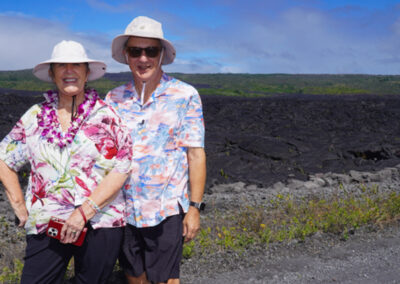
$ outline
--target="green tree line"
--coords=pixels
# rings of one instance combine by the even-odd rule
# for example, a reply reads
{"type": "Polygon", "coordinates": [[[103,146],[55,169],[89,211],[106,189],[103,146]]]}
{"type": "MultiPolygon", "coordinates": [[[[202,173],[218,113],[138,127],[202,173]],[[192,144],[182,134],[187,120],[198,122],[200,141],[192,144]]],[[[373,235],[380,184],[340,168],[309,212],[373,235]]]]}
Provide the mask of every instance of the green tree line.
{"type": "MultiPolygon", "coordinates": [[[[169,73],[173,76],[195,86],[201,95],[218,95],[252,97],[256,97],[280,94],[309,94],[322,95],[326,94],[333,95],[360,94],[393,95],[400,94],[400,75],[373,75],[351,74],[237,74],[197,74],[169,73]]],[[[34,77],[30,68],[25,70],[11,71],[0,71],[0,88],[4,88],[17,90],[40,91],[44,91],[54,87],[52,84],[43,82],[34,77]]],[[[120,73],[107,73],[104,77],[89,84],[92,87],[96,88],[100,94],[105,95],[107,91],[132,79],[130,72],[122,72],[120,73]]]]}

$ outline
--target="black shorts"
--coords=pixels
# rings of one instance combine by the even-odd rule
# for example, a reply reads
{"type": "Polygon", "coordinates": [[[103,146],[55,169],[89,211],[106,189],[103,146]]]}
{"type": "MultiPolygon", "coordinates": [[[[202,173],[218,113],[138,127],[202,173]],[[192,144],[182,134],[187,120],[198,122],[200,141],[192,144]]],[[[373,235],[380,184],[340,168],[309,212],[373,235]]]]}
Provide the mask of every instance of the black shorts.
{"type": "Polygon", "coordinates": [[[72,256],[74,257],[75,271],[75,283],[107,283],[107,280],[111,274],[119,254],[123,238],[123,227],[119,228],[103,228],[94,230],[90,228],[87,233],[86,237],[82,246],[80,247],[70,244],[63,244],[57,240],[49,237],[45,234],[31,235],[27,235],[27,244],[26,249],[25,262],[21,278],[21,283],[25,284],[40,283],[62,283],[67,266],[72,256]]]}
{"type": "Polygon", "coordinates": [[[139,228],[128,224],[125,228],[125,233],[122,252],[120,259],[120,263],[126,273],[132,276],[137,277],[146,272],[148,281],[159,282],[167,282],[168,279],[179,278],[180,271],[179,269],[182,256],[183,242],[183,219],[184,215],[183,212],[181,214],[168,217],[161,223],[153,227],[139,228]]]}

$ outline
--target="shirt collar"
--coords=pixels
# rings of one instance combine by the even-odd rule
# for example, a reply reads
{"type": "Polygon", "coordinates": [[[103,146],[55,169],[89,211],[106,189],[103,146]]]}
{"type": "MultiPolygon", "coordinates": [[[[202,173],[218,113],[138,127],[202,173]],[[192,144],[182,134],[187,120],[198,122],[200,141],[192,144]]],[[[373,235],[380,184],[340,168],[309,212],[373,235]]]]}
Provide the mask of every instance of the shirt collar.
{"type": "MultiPolygon", "coordinates": [[[[151,97],[158,97],[162,95],[164,95],[164,87],[167,82],[173,79],[172,78],[172,77],[163,72],[159,83],[156,88],[156,90],[152,93],[151,97]]],[[[131,92],[131,96],[133,100],[138,101],[140,101],[140,94],[139,94],[136,92],[134,79],[132,79],[132,80],[128,86],[129,91],[131,92]]]]}

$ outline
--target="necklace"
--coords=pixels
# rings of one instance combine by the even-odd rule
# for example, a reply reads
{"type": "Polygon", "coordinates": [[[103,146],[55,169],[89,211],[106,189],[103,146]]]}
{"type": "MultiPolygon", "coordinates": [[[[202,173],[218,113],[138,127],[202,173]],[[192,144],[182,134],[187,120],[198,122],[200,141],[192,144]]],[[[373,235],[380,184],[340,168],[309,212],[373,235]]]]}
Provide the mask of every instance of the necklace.
{"type": "Polygon", "coordinates": [[[72,118],[70,126],[65,134],[62,133],[56,110],[58,105],[59,98],[58,97],[58,92],[50,90],[44,93],[45,100],[42,104],[42,111],[38,113],[37,118],[39,127],[42,128],[41,136],[47,139],[48,142],[58,145],[61,149],[73,141],[82,123],[90,114],[98,98],[97,92],[93,89],[88,89],[85,93],[84,101],[78,107],[76,116],[72,118]]]}

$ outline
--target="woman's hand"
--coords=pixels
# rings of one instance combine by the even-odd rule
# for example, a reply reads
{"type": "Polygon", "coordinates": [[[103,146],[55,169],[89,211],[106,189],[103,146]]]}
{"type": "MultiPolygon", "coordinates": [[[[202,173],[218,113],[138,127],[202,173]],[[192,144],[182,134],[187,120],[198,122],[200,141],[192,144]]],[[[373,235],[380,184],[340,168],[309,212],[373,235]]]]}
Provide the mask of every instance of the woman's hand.
{"type": "Polygon", "coordinates": [[[17,173],[12,169],[8,167],[4,161],[0,160],[0,179],[3,184],[5,188],[5,191],[11,205],[16,216],[19,220],[18,227],[23,227],[27,221],[28,217],[28,213],[25,202],[24,196],[19,182],[17,173]]]}
{"type": "Polygon", "coordinates": [[[20,203],[12,204],[13,209],[16,216],[17,219],[18,217],[18,222],[16,225],[19,227],[24,227],[27,221],[28,217],[28,212],[24,201],[20,203]]]}
{"type": "MultiPolygon", "coordinates": [[[[98,186],[93,192],[90,196],[94,203],[100,208],[102,208],[111,202],[118,194],[120,189],[123,185],[129,174],[126,173],[110,172],[101,182],[98,186]]],[[[84,217],[87,221],[96,214],[96,210],[92,207],[88,201],[86,201],[81,205],[82,213],[79,210],[79,208],[75,209],[67,220],[62,229],[60,241],[63,243],[71,243],[75,242],[78,238],[85,224],[84,217]]]]}
{"type": "Polygon", "coordinates": [[[81,233],[85,225],[85,222],[78,208],[76,208],[69,217],[66,221],[62,228],[60,241],[63,243],[72,243],[76,241],[81,233]]]}

